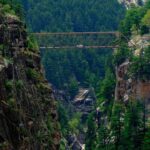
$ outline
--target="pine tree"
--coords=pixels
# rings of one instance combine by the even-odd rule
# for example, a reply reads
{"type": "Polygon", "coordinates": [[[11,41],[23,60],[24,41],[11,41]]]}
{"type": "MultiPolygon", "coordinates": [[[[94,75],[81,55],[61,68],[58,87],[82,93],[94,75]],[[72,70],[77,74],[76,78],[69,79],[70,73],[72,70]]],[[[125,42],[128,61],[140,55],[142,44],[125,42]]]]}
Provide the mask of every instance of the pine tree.
{"type": "Polygon", "coordinates": [[[114,147],[115,145],[114,149],[118,150],[121,142],[121,134],[123,125],[122,118],[122,113],[123,109],[122,105],[118,102],[115,104],[114,105],[113,112],[111,122],[111,126],[112,136],[114,140],[114,147]]]}
{"type": "Polygon", "coordinates": [[[127,107],[127,109],[125,115],[124,123],[123,138],[123,145],[124,149],[132,150],[135,149],[140,150],[141,148],[141,146],[143,138],[144,130],[143,122],[142,118],[143,119],[141,114],[142,112],[142,108],[140,103],[139,105],[139,103],[135,101],[131,101],[127,107]]]}
{"type": "Polygon", "coordinates": [[[97,149],[95,150],[106,150],[109,145],[108,144],[109,142],[108,139],[109,141],[108,137],[109,137],[108,133],[109,133],[107,128],[105,127],[103,126],[105,125],[101,125],[98,130],[97,145],[97,149]]]}
{"type": "Polygon", "coordinates": [[[146,133],[144,137],[143,147],[142,150],[149,150],[150,148],[150,128],[149,128],[146,133]]]}
{"type": "Polygon", "coordinates": [[[86,135],[86,148],[84,149],[89,150],[94,150],[96,147],[96,129],[95,116],[94,117],[95,113],[91,113],[88,118],[87,125],[88,129],[86,135]]]}

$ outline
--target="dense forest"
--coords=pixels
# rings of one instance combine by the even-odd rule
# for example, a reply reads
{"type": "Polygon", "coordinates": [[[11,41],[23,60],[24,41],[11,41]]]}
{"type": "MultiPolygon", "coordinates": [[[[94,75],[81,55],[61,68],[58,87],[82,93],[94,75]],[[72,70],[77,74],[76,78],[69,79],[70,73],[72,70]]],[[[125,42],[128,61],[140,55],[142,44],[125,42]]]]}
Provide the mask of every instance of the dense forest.
{"type": "Polygon", "coordinates": [[[119,3],[115,0],[104,0],[106,1],[100,0],[90,0],[92,1],[86,0],[56,0],[58,1],[48,0],[43,1],[37,0],[22,0],[23,3],[25,7],[27,20],[33,31],[49,31],[53,32],[60,31],[73,31],[77,32],[82,31],[96,31],[113,30],[117,29],[120,18],[123,17],[124,11],[124,10],[119,3]]]}
{"type": "MultiPolygon", "coordinates": [[[[115,0],[99,0],[90,0],[92,1],[84,0],[63,0],[55,1],[51,0],[39,1],[29,1],[31,0],[25,1],[22,0],[24,6],[25,12],[25,17],[31,30],[35,32],[46,31],[52,32],[71,31],[77,32],[82,31],[110,31],[117,30],[119,22],[123,17],[126,9],[115,0]]],[[[107,56],[112,53],[112,49],[99,49],[95,50],[91,49],[80,49],[77,53],[77,49],[61,50],[51,50],[51,52],[42,50],[42,56],[47,78],[56,88],[61,89],[68,91],[71,95],[72,98],[76,93],[80,85],[86,87],[92,86],[98,88],[101,80],[104,76],[105,72],[105,61],[107,56]]],[[[93,45],[104,45],[109,42],[110,44],[114,39],[110,40],[111,37],[107,36],[103,37],[102,35],[97,41],[93,41],[94,37],[88,37],[86,41],[89,42],[92,40],[93,45]]],[[[75,41],[72,42],[69,38],[67,42],[73,45],[77,45],[84,44],[84,37],[76,37],[75,41]]],[[[52,41],[53,45],[57,44],[60,45],[58,37],[52,41]]],[[[51,44],[50,42],[46,42],[46,38],[39,43],[51,44]]]]}
{"type": "MultiPolygon", "coordinates": [[[[145,45],[140,49],[140,53],[138,55],[136,54],[137,48],[136,46],[131,48],[128,47],[128,43],[122,36],[120,42],[119,40],[120,48],[111,56],[111,63],[107,63],[107,68],[105,78],[102,83],[99,94],[97,104],[101,111],[100,124],[93,122],[95,115],[94,111],[90,116],[87,123],[88,127],[86,142],[86,150],[95,150],[93,149],[101,150],[107,149],[108,150],[131,150],[135,149],[142,150],[148,150],[150,146],[150,139],[149,116],[149,98],[142,99],[140,95],[136,97],[132,96],[125,102],[125,97],[120,97],[120,99],[115,99],[114,91],[115,87],[115,83],[119,82],[113,80],[116,73],[115,68],[120,66],[124,64],[128,61],[130,62],[130,67],[128,68],[123,80],[126,81],[132,79],[133,81],[137,80],[145,83],[149,83],[149,75],[150,65],[149,61],[150,55],[150,47],[145,45]],[[107,115],[107,119],[105,118],[107,115]]],[[[138,36],[142,36],[149,35],[149,30],[150,24],[149,25],[150,14],[149,12],[150,8],[150,0],[142,7],[136,7],[134,6],[128,10],[123,21],[121,21],[119,29],[122,34],[126,35],[129,39],[133,39],[138,36]]],[[[125,90],[125,87],[122,88],[125,90]]]]}

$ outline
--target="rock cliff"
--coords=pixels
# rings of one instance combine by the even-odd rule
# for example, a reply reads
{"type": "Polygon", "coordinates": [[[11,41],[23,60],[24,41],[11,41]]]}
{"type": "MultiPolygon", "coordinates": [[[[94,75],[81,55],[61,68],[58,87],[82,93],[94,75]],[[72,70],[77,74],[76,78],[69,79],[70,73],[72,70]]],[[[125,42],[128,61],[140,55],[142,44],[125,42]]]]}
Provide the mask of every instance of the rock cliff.
{"type": "Polygon", "coordinates": [[[44,77],[42,68],[40,63],[40,59],[39,50],[29,47],[30,40],[28,37],[23,24],[17,17],[9,14],[5,15],[0,13],[0,76],[0,149],[5,150],[7,149],[12,150],[35,150],[48,149],[55,150],[59,149],[59,139],[60,141],[59,125],[57,121],[57,112],[52,90],[47,81],[44,77]]]}
{"type": "MultiPolygon", "coordinates": [[[[140,76],[143,76],[148,73],[143,69],[149,66],[149,61],[145,61],[147,62],[143,65],[139,66],[140,70],[134,70],[134,76],[132,71],[132,74],[131,71],[133,65],[138,65],[138,62],[134,62],[131,60],[128,59],[128,57],[125,61],[116,67],[116,81],[115,98],[116,100],[120,100],[124,102],[124,103],[128,103],[130,99],[131,100],[138,100],[145,104],[146,111],[146,115],[148,120],[150,119],[150,112],[149,114],[150,106],[150,81],[148,77],[149,75],[143,78],[140,76]]],[[[130,48],[130,44],[133,43],[134,45],[134,49],[132,49],[132,57],[134,57],[137,59],[141,58],[140,63],[144,63],[142,62],[145,58],[146,59],[145,49],[149,48],[149,44],[150,42],[149,38],[149,34],[145,35],[141,35],[143,36],[137,35],[132,35],[130,42],[128,44],[130,48]]]]}
{"type": "Polygon", "coordinates": [[[124,4],[127,9],[131,7],[132,5],[139,6],[137,5],[142,5],[148,0],[118,0],[119,2],[124,4]]]}

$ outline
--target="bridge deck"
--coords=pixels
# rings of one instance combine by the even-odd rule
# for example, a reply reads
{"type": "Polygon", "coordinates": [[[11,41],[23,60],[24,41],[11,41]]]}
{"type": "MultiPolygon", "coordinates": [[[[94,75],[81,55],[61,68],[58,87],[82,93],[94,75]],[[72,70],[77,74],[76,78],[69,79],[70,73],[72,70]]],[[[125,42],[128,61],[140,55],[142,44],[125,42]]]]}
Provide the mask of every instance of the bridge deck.
{"type": "Polygon", "coordinates": [[[112,46],[107,46],[103,45],[105,46],[84,46],[80,47],[76,46],[55,46],[57,47],[49,46],[48,47],[44,46],[42,47],[41,45],[40,49],[93,49],[106,48],[119,48],[119,46],[118,45],[112,46]]]}
{"type": "MultiPolygon", "coordinates": [[[[120,35],[120,32],[116,31],[108,31],[104,32],[41,32],[29,33],[29,34],[39,37],[56,36],[74,36],[74,35],[78,36],[82,35],[80,36],[84,35],[88,36],[93,35],[112,35],[116,37],[117,39],[120,35]]],[[[120,46],[116,45],[95,45],[94,42],[92,46],[92,44],[88,46],[86,45],[82,45],[82,44],[70,46],[66,44],[66,46],[60,44],[59,46],[48,46],[48,45],[46,46],[41,44],[40,47],[40,49],[92,49],[107,48],[117,48],[120,46]]],[[[104,39],[108,37],[103,37],[104,39]]],[[[56,44],[51,44],[54,45],[56,44]]],[[[63,37],[65,38],[67,37],[63,37]]]]}
{"type": "Polygon", "coordinates": [[[115,31],[111,31],[107,32],[40,32],[30,33],[30,34],[39,36],[43,36],[58,35],[118,35],[116,36],[120,35],[120,33],[115,31]]]}

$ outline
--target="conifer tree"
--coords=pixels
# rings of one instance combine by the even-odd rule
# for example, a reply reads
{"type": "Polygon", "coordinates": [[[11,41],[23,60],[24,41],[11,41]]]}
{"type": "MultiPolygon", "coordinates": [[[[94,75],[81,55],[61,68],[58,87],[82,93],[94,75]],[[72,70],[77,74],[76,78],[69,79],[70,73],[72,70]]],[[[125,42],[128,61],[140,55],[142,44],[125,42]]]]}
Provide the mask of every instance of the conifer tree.
{"type": "Polygon", "coordinates": [[[142,150],[149,150],[150,148],[150,128],[149,128],[146,133],[144,137],[143,147],[142,150]]]}
{"type": "Polygon", "coordinates": [[[122,126],[123,128],[122,115],[123,108],[122,105],[118,102],[117,101],[114,105],[112,117],[111,122],[111,126],[112,136],[114,140],[114,149],[118,150],[121,142],[122,126]]]}
{"type": "Polygon", "coordinates": [[[89,150],[94,150],[96,147],[96,129],[95,116],[94,115],[95,113],[94,112],[90,114],[87,121],[87,127],[88,127],[86,135],[86,148],[84,149],[89,150]]]}

